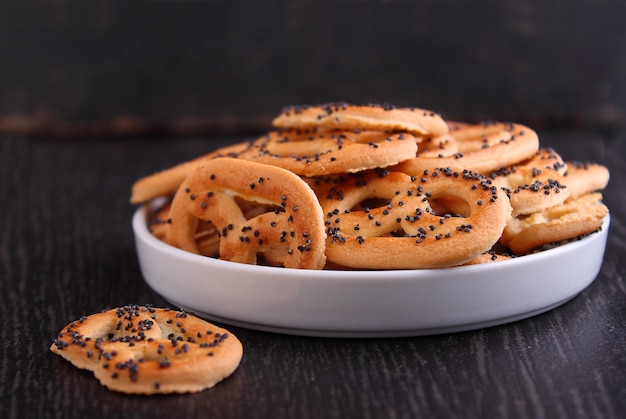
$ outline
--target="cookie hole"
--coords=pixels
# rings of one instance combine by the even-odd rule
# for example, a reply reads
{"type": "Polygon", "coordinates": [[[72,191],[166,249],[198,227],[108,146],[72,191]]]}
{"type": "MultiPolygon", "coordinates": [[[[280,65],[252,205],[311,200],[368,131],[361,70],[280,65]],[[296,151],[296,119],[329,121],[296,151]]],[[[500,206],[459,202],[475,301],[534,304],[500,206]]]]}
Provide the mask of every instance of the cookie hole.
{"type": "Polygon", "coordinates": [[[470,217],[471,211],[469,204],[464,200],[460,198],[452,196],[440,196],[440,197],[428,199],[432,210],[431,214],[443,217],[450,216],[464,218],[470,217]]]}
{"type": "Polygon", "coordinates": [[[234,199],[237,204],[241,210],[243,215],[246,220],[250,220],[256,217],[265,213],[272,212],[285,212],[285,208],[277,205],[270,205],[263,203],[255,202],[257,201],[246,200],[238,196],[237,195],[234,199]]]}
{"type": "Polygon", "coordinates": [[[350,211],[363,211],[367,212],[374,209],[379,208],[387,207],[391,202],[390,200],[382,198],[369,198],[362,201],[357,205],[350,209],[350,211]]]}

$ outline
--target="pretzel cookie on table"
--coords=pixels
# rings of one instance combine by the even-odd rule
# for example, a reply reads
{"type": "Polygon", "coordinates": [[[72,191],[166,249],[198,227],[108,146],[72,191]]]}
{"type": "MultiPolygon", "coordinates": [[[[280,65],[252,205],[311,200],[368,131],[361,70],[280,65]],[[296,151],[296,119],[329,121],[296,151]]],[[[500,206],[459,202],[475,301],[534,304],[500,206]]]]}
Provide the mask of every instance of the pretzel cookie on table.
{"type": "Polygon", "coordinates": [[[243,345],[229,330],[218,327],[187,312],[146,306],[129,305],[82,317],[69,324],[61,330],[50,349],[77,367],[92,371],[101,384],[114,391],[135,394],[186,393],[201,391],[212,387],[233,373],[239,365],[243,355],[243,345]]]}

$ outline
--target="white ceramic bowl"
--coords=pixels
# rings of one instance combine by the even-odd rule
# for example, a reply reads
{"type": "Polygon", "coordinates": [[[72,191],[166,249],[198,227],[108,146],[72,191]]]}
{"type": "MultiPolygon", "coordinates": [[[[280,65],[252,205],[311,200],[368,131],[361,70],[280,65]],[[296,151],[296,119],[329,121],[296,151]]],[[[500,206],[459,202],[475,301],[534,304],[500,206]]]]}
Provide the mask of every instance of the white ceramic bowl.
{"type": "Polygon", "coordinates": [[[146,224],[146,207],[137,209],[132,221],[141,271],[148,285],[178,308],[184,308],[212,321],[259,330],[299,335],[334,337],[391,337],[436,334],[472,330],[519,320],[550,310],[568,301],[582,291],[595,279],[602,265],[610,219],[608,215],[600,231],[584,238],[540,253],[493,263],[443,269],[379,271],[313,271],[249,265],[218,260],[189,253],[167,245],[151,235],[146,224]]]}

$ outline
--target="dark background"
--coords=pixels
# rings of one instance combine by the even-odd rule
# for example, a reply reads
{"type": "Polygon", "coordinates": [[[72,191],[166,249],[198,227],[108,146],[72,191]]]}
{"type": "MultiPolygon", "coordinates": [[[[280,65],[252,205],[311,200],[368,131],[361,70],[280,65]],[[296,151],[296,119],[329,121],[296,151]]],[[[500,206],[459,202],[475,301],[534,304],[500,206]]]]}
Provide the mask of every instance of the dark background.
{"type": "Polygon", "coordinates": [[[128,2],[38,1],[0,2],[0,132],[83,137],[98,135],[246,135],[268,129],[272,118],[286,104],[320,103],[338,100],[356,103],[375,102],[432,109],[449,119],[478,120],[493,119],[522,121],[537,129],[572,127],[612,132],[623,128],[626,109],[626,5],[624,1],[453,1],[363,0],[278,2],[233,0],[229,1],[150,1],[128,2]]]}

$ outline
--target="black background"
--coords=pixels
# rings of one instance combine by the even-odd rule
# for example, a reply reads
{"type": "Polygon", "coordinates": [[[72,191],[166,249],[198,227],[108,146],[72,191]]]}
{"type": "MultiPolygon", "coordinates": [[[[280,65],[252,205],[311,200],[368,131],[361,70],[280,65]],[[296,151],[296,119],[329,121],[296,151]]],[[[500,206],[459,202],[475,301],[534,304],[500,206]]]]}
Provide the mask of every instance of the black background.
{"type": "Polygon", "coordinates": [[[268,128],[273,116],[285,105],[346,101],[356,103],[379,102],[433,109],[449,119],[479,120],[496,119],[530,123],[535,128],[573,126],[613,130],[623,127],[626,108],[626,27],[623,23],[626,7],[622,1],[458,1],[358,0],[281,2],[272,0],[259,2],[236,0],[232,1],[143,1],[135,2],[29,1],[0,3],[0,130],[61,135],[110,134],[249,134],[268,128]]]}

